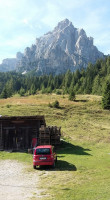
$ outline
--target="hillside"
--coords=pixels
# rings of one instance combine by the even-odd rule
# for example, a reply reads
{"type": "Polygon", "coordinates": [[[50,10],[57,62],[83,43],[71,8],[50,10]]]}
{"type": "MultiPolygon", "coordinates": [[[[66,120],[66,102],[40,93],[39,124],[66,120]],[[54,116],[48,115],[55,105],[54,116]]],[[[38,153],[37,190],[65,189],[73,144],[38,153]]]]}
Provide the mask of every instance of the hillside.
{"type": "MultiPolygon", "coordinates": [[[[97,199],[104,200],[108,200],[110,196],[110,175],[109,171],[110,161],[110,112],[102,109],[101,104],[101,96],[89,95],[76,95],[76,101],[74,102],[69,101],[67,95],[43,95],[39,94],[34,96],[24,97],[17,97],[9,98],[4,100],[0,100],[0,115],[35,115],[40,114],[45,115],[47,125],[54,125],[61,126],[62,134],[62,143],[61,147],[57,151],[58,157],[58,161],[55,170],[48,168],[44,168],[40,170],[36,171],[36,175],[40,174],[39,179],[39,186],[37,185],[32,189],[31,198],[35,200],[37,188],[42,189],[41,196],[37,198],[49,200],[53,199],[66,200],[66,199],[73,200],[86,200],[90,199],[92,200],[97,199]],[[49,108],[48,104],[53,102],[57,99],[60,103],[61,109],[49,108]]],[[[0,152],[0,160],[9,159],[17,160],[29,168],[23,172],[24,176],[32,170],[32,158],[29,154],[25,153],[14,153],[0,152]]]]}
{"type": "Polygon", "coordinates": [[[77,94],[93,94],[102,95],[103,93],[103,89],[106,81],[109,80],[110,74],[110,57],[106,57],[105,59],[101,59],[97,61],[94,65],[92,64],[88,64],[88,66],[86,69],[78,70],[72,73],[72,72],[68,70],[65,74],[56,75],[56,76],[51,75],[37,76],[34,70],[33,72],[23,75],[19,74],[21,73],[10,72],[4,73],[0,73],[0,98],[6,98],[11,96],[17,93],[21,95],[22,96],[26,96],[40,92],[43,93],[51,93],[68,94],[72,89],[77,94]]]}

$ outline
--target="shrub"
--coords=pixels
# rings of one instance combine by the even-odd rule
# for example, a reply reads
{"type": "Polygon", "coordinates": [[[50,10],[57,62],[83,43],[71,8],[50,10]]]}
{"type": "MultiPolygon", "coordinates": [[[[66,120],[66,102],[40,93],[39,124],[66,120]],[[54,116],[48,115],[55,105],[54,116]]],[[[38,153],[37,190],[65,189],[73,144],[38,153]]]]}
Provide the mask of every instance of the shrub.
{"type": "Polygon", "coordinates": [[[7,103],[6,107],[9,108],[12,106],[8,104],[7,103]]]}
{"type": "Polygon", "coordinates": [[[50,103],[47,105],[51,108],[52,108],[52,104],[50,103]]]}
{"type": "Polygon", "coordinates": [[[53,102],[53,107],[55,108],[59,108],[60,106],[59,105],[59,101],[55,100],[57,101],[53,102]]]}
{"type": "Polygon", "coordinates": [[[63,94],[62,93],[60,90],[56,90],[56,94],[59,95],[63,94]]]}
{"type": "Polygon", "coordinates": [[[54,108],[60,108],[59,101],[56,100],[56,101],[51,104],[50,102],[48,105],[49,107],[54,108]]]}

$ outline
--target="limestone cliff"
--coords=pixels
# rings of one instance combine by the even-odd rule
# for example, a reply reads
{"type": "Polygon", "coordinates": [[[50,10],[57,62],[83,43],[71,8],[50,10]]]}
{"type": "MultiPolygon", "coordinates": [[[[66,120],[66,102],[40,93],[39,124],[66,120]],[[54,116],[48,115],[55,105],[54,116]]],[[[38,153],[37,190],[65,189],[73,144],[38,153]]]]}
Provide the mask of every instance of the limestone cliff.
{"type": "Polygon", "coordinates": [[[73,26],[72,22],[71,22],[67,19],[64,20],[60,22],[59,22],[52,32],[47,33],[41,37],[36,39],[36,43],[30,47],[27,47],[22,55],[19,59],[17,57],[16,66],[16,70],[21,72],[35,70],[39,75],[52,73],[55,74],[63,73],[70,69],[71,71],[75,71],[77,69],[86,68],[89,62],[94,63],[95,63],[97,59],[101,58],[105,55],[99,51],[98,51],[97,47],[93,45],[93,39],[92,37],[88,37],[83,29],[78,29],[73,26]]]}

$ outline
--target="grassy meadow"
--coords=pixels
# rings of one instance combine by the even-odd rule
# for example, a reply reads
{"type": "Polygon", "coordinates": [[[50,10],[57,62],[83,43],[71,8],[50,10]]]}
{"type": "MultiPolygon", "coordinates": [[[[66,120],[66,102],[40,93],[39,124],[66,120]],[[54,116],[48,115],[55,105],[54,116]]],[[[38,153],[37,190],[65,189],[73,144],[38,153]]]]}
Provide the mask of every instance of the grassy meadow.
{"type": "MultiPolygon", "coordinates": [[[[40,199],[53,200],[109,200],[110,198],[110,111],[102,109],[101,104],[101,97],[93,95],[76,95],[76,102],[69,101],[67,95],[45,95],[39,94],[34,96],[24,97],[15,96],[6,100],[0,99],[0,115],[6,115],[10,116],[15,115],[45,115],[46,125],[52,125],[61,126],[62,136],[61,147],[57,149],[58,161],[54,170],[46,168],[41,169],[42,171],[41,177],[40,186],[44,191],[40,199]],[[49,107],[48,104],[53,102],[56,100],[58,100],[60,104],[60,108],[58,109],[49,107]]],[[[30,169],[32,168],[32,155],[23,153],[14,153],[0,152],[0,159],[16,159],[29,165],[30,169]]],[[[36,199],[33,194],[32,200],[36,199]]]]}

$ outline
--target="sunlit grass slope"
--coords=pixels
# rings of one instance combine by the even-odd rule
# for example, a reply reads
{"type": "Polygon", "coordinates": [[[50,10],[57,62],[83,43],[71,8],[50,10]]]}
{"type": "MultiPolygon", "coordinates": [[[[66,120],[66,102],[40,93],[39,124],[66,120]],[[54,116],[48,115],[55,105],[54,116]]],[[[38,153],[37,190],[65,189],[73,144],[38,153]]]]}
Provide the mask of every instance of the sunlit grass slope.
{"type": "MultiPolygon", "coordinates": [[[[41,199],[52,200],[50,199],[61,200],[65,199],[74,200],[110,200],[110,111],[103,110],[101,106],[101,97],[93,95],[80,95],[76,96],[76,101],[74,102],[68,100],[68,96],[58,95],[44,95],[38,94],[38,95],[27,97],[14,97],[4,100],[0,100],[0,115],[45,115],[46,123],[48,125],[54,125],[61,126],[62,134],[62,143],[61,148],[57,149],[58,157],[58,161],[55,170],[47,169],[42,169],[43,171],[47,170],[45,177],[43,174],[41,177],[41,188],[45,189],[43,193],[42,192],[43,198],[41,199]],[[51,108],[47,105],[53,102],[58,99],[60,105],[60,109],[51,108]]],[[[26,154],[27,158],[25,161],[25,163],[32,165],[30,155],[26,154]]],[[[7,159],[7,153],[1,152],[1,159],[7,159]]],[[[12,159],[17,158],[17,154],[13,156],[8,154],[8,158],[12,159]]],[[[19,160],[23,161],[24,155],[25,154],[21,154],[21,158],[19,160]]],[[[32,200],[35,199],[33,194],[32,200]]]]}

